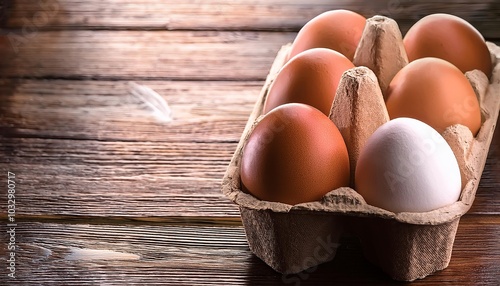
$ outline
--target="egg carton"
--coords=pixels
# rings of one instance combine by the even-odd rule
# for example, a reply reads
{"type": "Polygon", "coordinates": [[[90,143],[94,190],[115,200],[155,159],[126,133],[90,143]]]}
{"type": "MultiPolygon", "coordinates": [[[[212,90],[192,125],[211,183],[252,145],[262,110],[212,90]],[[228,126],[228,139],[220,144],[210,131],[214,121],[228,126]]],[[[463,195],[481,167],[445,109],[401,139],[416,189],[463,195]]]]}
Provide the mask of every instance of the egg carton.
{"type": "MultiPolygon", "coordinates": [[[[281,68],[287,60],[291,44],[284,45],[277,55],[245,128],[222,182],[222,192],[232,201],[238,205],[250,249],[257,256],[276,271],[285,274],[297,273],[333,259],[341,236],[346,233],[353,234],[359,238],[365,257],[396,280],[409,281],[425,277],[448,266],[460,217],[469,210],[474,200],[498,117],[500,102],[500,48],[492,43],[487,43],[491,54],[494,70],[490,80],[480,71],[471,71],[466,74],[473,87],[480,102],[482,117],[482,126],[475,138],[466,126],[458,125],[450,126],[442,134],[451,147],[459,163],[463,187],[459,200],[451,205],[423,213],[395,213],[370,205],[352,188],[344,187],[330,191],[321,200],[294,205],[260,200],[241,190],[240,177],[240,167],[243,148],[256,123],[262,118],[262,111],[270,86],[281,68]]],[[[357,67],[343,74],[329,119],[339,124],[348,124],[362,140],[349,140],[339,127],[345,139],[351,162],[355,163],[362,144],[384,120],[386,112],[382,92],[395,74],[408,63],[402,42],[401,32],[395,21],[387,17],[376,16],[368,20],[354,59],[355,65],[368,67],[357,67]],[[342,93],[350,93],[350,98],[358,98],[362,107],[346,113],[355,114],[356,118],[335,118],[335,105],[357,106],[348,102],[336,102],[342,93]],[[367,102],[365,96],[373,96],[367,102]]]]}

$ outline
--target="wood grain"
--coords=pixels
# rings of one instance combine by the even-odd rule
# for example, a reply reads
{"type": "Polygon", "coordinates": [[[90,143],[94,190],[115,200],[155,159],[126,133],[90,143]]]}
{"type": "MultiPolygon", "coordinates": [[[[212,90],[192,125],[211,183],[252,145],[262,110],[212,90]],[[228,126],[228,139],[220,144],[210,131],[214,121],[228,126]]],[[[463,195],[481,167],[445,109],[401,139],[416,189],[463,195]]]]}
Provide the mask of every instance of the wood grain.
{"type": "Polygon", "coordinates": [[[0,61],[0,77],[34,77],[76,79],[132,79],[136,80],[145,79],[165,80],[170,79],[180,80],[184,79],[197,80],[264,80],[277,52],[281,46],[293,40],[295,33],[207,31],[53,31],[43,32],[39,31],[24,40],[13,40],[9,35],[0,37],[0,54],[4,55],[0,61]]]}
{"type": "MultiPolygon", "coordinates": [[[[173,165],[167,165],[163,168],[149,164],[143,165],[141,170],[131,171],[121,171],[118,164],[99,167],[93,164],[53,164],[16,164],[11,163],[2,165],[7,165],[10,171],[16,173],[17,179],[17,197],[21,203],[16,206],[20,217],[69,216],[98,217],[124,217],[137,219],[154,217],[159,218],[165,218],[171,216],[240,217],[237,207],[224,197],[220,191],[220,186],[223,170],[215,172],[211,176],[220,178],[209,178],[200,171],[194,173],[173,165]]],[[[6,200],[2,195],[0,199],[2,213],[5,214],[6,200]]],[[[191,168],[196,169],[194,163],[191,168]]],[[[6,172],[5,167],[1,169],[6,172]]]]}
{"type": "Polygon", "coordinates": [[[496,0],[481,1],[477,0],[436,3],[436,1],[416,1],[410,0],[392,1],[344,0],[340,1],[320,0],[307,1],[303,0],[294,1],[278,0],[271,1],[259,0],[239,1],[229,0],[193,0],[183,1],[179,0],[169,1],[154,0],[98,1],[67,0],[63,1],[49,0],[42,1],[16,0],[6,19],[6,28],[20,28],[32,25],[39,29],[115,29],[206,30],[252,30],[297,31],[310,19],[323,12],[334,9],[350,9],[368,17],[380,14],[396,19],[404,32],[421,17],[432,13],[445,12],[459,16],[469,21],[487,38],[500,38],[500,32],[497,28],[500,24],[500,4],[496,0]]]}
{"type": "MultiPolygon", "coordinates": [[[[355,285],[399,285],[364,259],[357,240],[351,236],[342,239],[336,258],[330,262],[296,275],[282,275],[275,272],[252,254],[248,249],[243,227],[201,227],[158,225],[59,224],[52,223],[20,222],[16,230],[19,248],[17,252],[18,262],[17,284],[24,285],[36,283],[40,285],[139,285],[283,285],[325,285],[331,283],[355,285]]],[[[500,266],[497,262],[500,258],[500,221],[498,216],[467,216],[462,219],[455,242],[452,260],[448,268],[424,279],[416,281],[411,285],[432,285],[445,282],[455,285],[495,285],[500,266]],[[483,244],[477,248],[476,242],[480,239],[483,244]]],[[[2,233],[6,233],[2,224],[2,233]]]]}
{"type": "Polygon", "coordinates": [[[55,80],[46,81],[30,80],[0,80],[0,96],[2,100],[0,107],[0,130],[15,137],[29,137],[108,141],[189,142],[207,142],[237,143],[263,83],[250,81],[241,82],[181,81],[136,81],[154,89],[165,99],[173,113],[173,121],[165,123],[156,118],[152,109],[139,99],[131,95],[126,81],[77,81],[55,80]]]}

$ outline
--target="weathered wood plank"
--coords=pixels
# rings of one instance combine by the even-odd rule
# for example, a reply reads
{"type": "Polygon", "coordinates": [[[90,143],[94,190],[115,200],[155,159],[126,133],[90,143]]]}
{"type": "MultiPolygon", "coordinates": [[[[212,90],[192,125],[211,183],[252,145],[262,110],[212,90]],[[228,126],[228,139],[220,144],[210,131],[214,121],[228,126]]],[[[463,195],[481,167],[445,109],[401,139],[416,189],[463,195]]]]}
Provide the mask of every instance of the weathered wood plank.
{"type": "Polygon", "coordinates": [[[396,1],[340,0],[341,1],[319,0],[307,1],[303,0],[293,1],[280,0],[276,1],[255,0],[245,1],[223,0],[178,0],[170,1],[152,0],[102,1],[94,0],[90,1],[72,0],[61,1],[51,0],[38,1],[26,0],[16,0],[13,4],[6,20],[6,27],[13,28],[32,27],[36,29],[70,29],[74,28],[93,29],[163,29],[175,30],[184,29],[209,30],[261,30],[296,31],[311,18],[325,11],[335,9],[348,9],[356,11],[368,17],[378,14],[389,16],[397,20],[404,31],[419,18],[432,13],[443,12],[457,15],[471,22],[488,38],[500,38],[500,32],[497,28],[500,24],[500,4],[496,0],[481,1],[477,0],[445,2],[404,0],[396,1]]]}
{"type": "MultiPolygon", "coordinates": [[[[238,208],[220,193],[221,180],[230,157],[226,161],[221,161],[216,165],[198,160],[187,164],[177,163],[149,163],[120,160],[111,164],[103,163],[72,164],[56,163],[35,163],[29,164],[3,163],[2,173],[9,171],[16,173],[16,196],[20,202],[16,207],[20,216],[76,216],[144,218],[149,217],[163,218],[171,216],[239,217],[238,208]]],[[[6,199],[1,196],[2,209],[6,208],[6,199]]],[[[64,157],[64,152],[58,155],[64,157]]]]}
{"type": "Polygon", "coordinates": [[[103,141],[140,141],[225,142],[237,143],[264,82],[227,82],[151,81],[138,82],[154,89],[165,99],[172,111],[173,120],[167,123],[158,120],[152,109],[140,100],[130,94],[127,82],[121,81],[77,81],[55,80],[46,81],[28,80],[19,81],[7,80],[0,81],[0,97],[2,101],[0,108],[0,129],[4,135],[23,137],[84,139],[103,141]]]}
{"type": "MultiPolygon", "coordinates": [[[[242,227],[184,227],[164,225],[100,225],[84,224],[74,225],[50,223],[19,222],[16,231],[17,257],[16,270],[18,285],[93,285],[97,284],[116,285],[132,284],[153,285],[296,285],[324,285],[334,282],[341,284],[399,285],[365,260],[355,238],[343,238],[335,260],[298,275],[282,275],[273,271],[249,251],[242,227]]],[[[455,285],[494,285],[500,270],[498,262],[500,258],[500,216],[465,216],[461,221],[455,242],[452,259],[448,268],[424,279],[411,283],[417,285],[434,285],[444,283],[455,285]]],[[[5,225],[0,227],[5,238],[5,225]]],[[[2,275],[7,269],[2,267],[2,275]]]]}
{"type": "Polygon", "coordinates": [[[20,77],[83,78],[139,79],[144,78],[169,79],[228,80],[264,80],[280,46],[293,40],[296,33],[249,32],[187,31],[50,31],[48,32],[33,32],[29,37],[13,38],[8,35],[0,36],[0,77],[20,77]]]}

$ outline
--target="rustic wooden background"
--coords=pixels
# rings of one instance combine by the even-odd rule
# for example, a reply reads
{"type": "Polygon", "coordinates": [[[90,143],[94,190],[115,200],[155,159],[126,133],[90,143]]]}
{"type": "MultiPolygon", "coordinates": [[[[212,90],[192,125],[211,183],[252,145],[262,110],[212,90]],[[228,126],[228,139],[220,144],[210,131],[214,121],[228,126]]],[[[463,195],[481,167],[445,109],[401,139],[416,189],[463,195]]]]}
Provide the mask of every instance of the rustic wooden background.
{"type": "MultiPolygon", "coordinates": [[[[299,0],[295,1],[273,0],[143,0],[102,1],[94,0],[20,0],[0,2],[0,134],[1,208],[0,285],[254,285],[397,284],[364,259],[356,239],[345,237],[335,260],[307,273],[285,277],[274,272],[249,251],[237,209],[220,193],[220,183],[267,73],[280,46],[291,41],[304,23],[321,12],[338,8],[355,10],[366,16],[381,14],[395,18],[404,32],[422,16],[437,12],[445,12],[461,16],[477,27],[488,40],[500,43],[500,3],[496,1],[435,1],[299,0]],[[17,280],[7,280],[6,183],[8,171],[16,173],[17,280]],[[147,106],[129,94],[129,80],[149,86],[163,96],[172,108],[174,120],[168,123],[158,121],[147,106]]],[[[413,284],[418,285],[497,285],[500,277],[500,135],[497,129],[473,207],[461,220],[450,265],[447,269],[413,284]]]]}

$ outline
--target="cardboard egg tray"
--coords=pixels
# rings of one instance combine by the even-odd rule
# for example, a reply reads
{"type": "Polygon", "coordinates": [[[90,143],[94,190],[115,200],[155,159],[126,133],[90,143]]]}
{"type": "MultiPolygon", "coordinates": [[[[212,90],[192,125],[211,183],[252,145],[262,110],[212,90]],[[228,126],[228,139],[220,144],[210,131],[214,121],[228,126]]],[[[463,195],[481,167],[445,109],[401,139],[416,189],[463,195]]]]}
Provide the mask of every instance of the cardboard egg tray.
{"type": "MultiPolygon", "coordinates": [[[[340,236],[346,233],[357,236],[361,243],[365,257],[396,280],[410,281],[421,278],[447,267],[451,258],[453,244],[460,218],[471,208],[485,163],[499,113],[500,99],[500,47],[487,42],[495,69],[489,81],[482,72],[475,71],[466,73],[479,99],[482,115],[482,126],[475,138],[465,126],[457,125],[451,126],[442,134],[452,148],[460,167],[463,187],[459,200],[451,205],[425,213],[394,213],[367,204],[353,188],[345,187],[330,191],[320,201],[291,205],[275,202],[262,201],[241,190],[240,181],[240,165],[243,148],[255,124],[259,121],[269,88],[280,69],[287,60],[290,44],[283,46],[275,60],[224,177],[222,185],[222,192],[239,207],[249,246],[252,252],[276,271],[285,274],[296,273],[330,260],[334,258],[340,236]]],[[[363,65],[370,68],[356,68],[346,72],[341,80],[339,91],[342,86],[355,97],[365,94],[376,94],[374,101],[383,99],[380,86],[386,87],[395,73],[407,63],[399,29],[393,20],[378,15],[367,20],[367,24],[354,59],[355,66],[363,65]]],[[[386,116],[384,107],[381,111],[379,104],[366,103],[363,110],[358,110],[361,123],[348,118],[342,121],[353,123],[347,127],[359,130],[359,136],[368,137],[383,121],[374,126],[366,119],[386,116]]],[[[353,146],[345,136],[351,162],[355,162],[360,146],[353,146]]],[[[330,119],[335,122],[334,107],[330,119]]],[[[338,90],[333,106],[340,97],[338,90]]]]}

